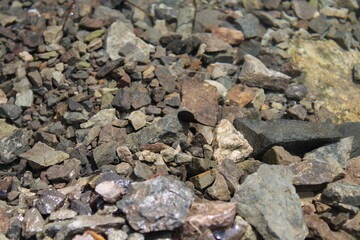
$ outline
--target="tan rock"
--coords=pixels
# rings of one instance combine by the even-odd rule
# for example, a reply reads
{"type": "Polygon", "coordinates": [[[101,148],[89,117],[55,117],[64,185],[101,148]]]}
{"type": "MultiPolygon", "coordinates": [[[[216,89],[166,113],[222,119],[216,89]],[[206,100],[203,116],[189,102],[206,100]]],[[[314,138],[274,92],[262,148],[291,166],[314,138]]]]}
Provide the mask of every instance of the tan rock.
{"type": "Polygon", "coordinates": [[[230,89],[230,90],[227,94],[227,98],[230,102],[234,102],[238,104],[240,107],[244,107],[251,102],[254,98],[256,94],[256,93],[253,89],[248,87],[244,85],[235,85],[234,87],[230,89]]]}
{"type": "Polygon", "coordinates": [[[244,42],[244,35],[241,31],[223,27],[219,27],[212,30],[212,34],[213,34],[217,37],[231,44],[231,45],[235,45],[240,44],[243,40],[244,42]]]}
{"type": "Polygon", "coordinates": [[[253,152],[252,148],[248,142],[240,132],[236,130],[229,120],[224,119],[219,122],[220,123],[216,126],[214,135],[215,135],[213,147],[214,147],[214,157],[217,161],[221,162],[226,158],[234,162],[238,162],[242,160],[253,152]]]}
{"type": "Polygon", "coordinates": [[[263,156],[263,161],[266,163],[270,164],[274,164],[289,165],[293,163],[297,163],[301,162],[301,158],[297,156],[294,156],[292,155],[281,146],[274,146],[266,152],[263,156]]]}
{"type": "Polygon", "coordinates": [[[317,99],[324,101],[327,109],[336,115],[331,120],[338,123],[349,121],[360,121],[360,98],[358,97],[360,93],[360,85],[356,84],[352,82],[352,69],[355,63],[358,63],[360,58],[360,52],[353,50],[345,51],[332,40],[321,41],[305,40],[298,39],[291,41],[288,52],[292,59],[306,74],[304,85],[306,86],[310,94],[316,96],[317,99]]]}

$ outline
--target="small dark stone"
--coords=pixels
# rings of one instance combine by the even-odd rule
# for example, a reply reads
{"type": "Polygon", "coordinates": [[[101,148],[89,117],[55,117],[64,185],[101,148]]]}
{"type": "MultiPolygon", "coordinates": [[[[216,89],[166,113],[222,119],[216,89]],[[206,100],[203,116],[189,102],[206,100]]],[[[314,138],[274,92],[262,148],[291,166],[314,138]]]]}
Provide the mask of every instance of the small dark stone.
{"type": "Polygon", "coordinates": [[[13,120],[19,117],[22,112],[22,111],[21,107],[15,105],[10,103],[4,103],[0,104],[0,116],[4,118],[7,118],[13,120]]]}
{"type": "Polygon", "coordinates": [[[131,85],[131,106],[135,109],[137,109],[147,105],[151,104],[151,99],[149,95],[148,90],[140,83],[136,82],[131,85]]]}
{"type": "Polygon", "coordinates": [[[244,33],[246,39],[251,38],[253,38],[259,36],[260,28],[260,22],[258,18],[252,14],[248,14],[243,17],[236,18],[235,21],[234,26],[238,29],[244,33]]]}
{"type": "Polygon", "coordinates": [[[85,203],[80,200],[76,199],[72,200],[70,205],[70,209],[73,210],[79,214],[77,215],[90,215],[92,214],[92,210],[89,205],[85,203]]]}
{"type": "Polygon", "coordinates": [[[152,99],[157,103],[163,100],[165,96],[166,92],[164,88],[160,87],[155,87],[157,88],[152,89],[151,94],[152,99]]]}
{"type": "Polygon", "coordinates": [[[131,106],[131,91],[129,87],[123,87],[125,88],[120,88],[111,103],[112,105],[113,106],[120,109],[121,110],[130,110],[131,106]]]}
{"type": "Polygon", "coordinates": [[[185,53],[187,49],[187,42],[182,40],[175,40],[171,42],[166,46],[166,49],[172,51],[174,54],[179,55],[185,53]]]}
{"type": "Polygon", "coordinates": [[[60,208],[63,204],[65,200],[66,196],[60,192],[55,190],[50,189],[45,191],[41,193],[39,198],[36,202],[35,205],[42,215],[46,215],[50,214],[60,208]]]}
{"type": "Polygon", "coordinates": [[[33,31],[26,31],[21,34],[21,38],[24,44],[25,45],[31,47],[36,47],[42,44],[43,44],[43,36],[40,34],[33,31]]]}
{"type": "Polygon", "coordinates": [[[99,68],[96,75],[98,78],[102,78],[104,77],[112,71],[118,67],[124,62],[124,58],[119,58],[119,59],[106,63],[103,67],[99,68]]]}
{"type": "Polygon", "coordinates": [[[155,67],[155,74],[164,90],[169,93],[173,92],[175,89],[175,82],[176,78],[177,77],[173,76],[168,67],[159,65],[155,67]]]}

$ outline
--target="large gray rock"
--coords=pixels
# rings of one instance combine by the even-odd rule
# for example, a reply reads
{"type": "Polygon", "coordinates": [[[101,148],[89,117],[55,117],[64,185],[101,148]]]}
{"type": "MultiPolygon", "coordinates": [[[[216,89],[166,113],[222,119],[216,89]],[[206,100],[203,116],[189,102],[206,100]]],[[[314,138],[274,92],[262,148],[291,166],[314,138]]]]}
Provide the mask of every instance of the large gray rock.
{"type": "Polygon", "coordinates": [[[161,177],[141,182],[136,182],[131,184],[127,194],[124,198],[117,203],[117,207],[126,214],[126,218],[132,228],[143,233],[155,231],[172,230],[180,227],[187,216],[191,205],[194,200],[194,194],[192,190],[187,187],[184,183],[167,177],[161,177]]]}
{"type": "Polygon", "coordinates": [[[334,142],[340,139],[342,135],[332,123],[316,123],[294,120],[280,119],[265,121],[250,119],[235,119],[234,124],[235,128],[243,134],[253,148],[254,150],[253,155],[259,156],[273,146],[277,145],[282,146],[291,152],[300,153],[304,153],[308,151],[324,145],[328,143],[334,142]]]}
{"type": "Polygon", "coordinates": [[[359,211],[360,205],[360,185],[355,183],[337,182],[333,183],[328,184],[322,194],[327,198],[331,200],[331,205],[335,205],[335,206],[348,208],[350,207],[347,207],[348,204],[351,208],[355,206],[354,210],[359,211]]]}
{"type": "Polygon", "coordinates": [[[106,40],[106,52],[110,55],[111,60],[115,60],[120,58],[119,52],[128,53],[125,58],[133,58],[133,59],[141,62],[145,62],[149,61],[150,52],[154,51],[154,47],[147,44],[141,39],[136,36],[126,23],[121,21],[113,22],[109,28],[106,40]]]}
{"type": "Polygon", "coordinates": [[[160,142],[170,145],[178,140],[184,140],[185,136],[184,132],[185,132],[187,128],[187,124],[179,121],[178,117],[176,112],[167,115],[161,119],[142,129],[135,133],[130,134],[126,137],[125,142],[129,147],[130,149],[135,151],[139,150],[142,145],[160,142]]]}
{"type": "MultiPolygon", "coordinates": [[[[16,158],[19,155],[25,152],[29,148],[28,145],[30,139],[32,134],[31,131],[27,131],[23,129],[17,130],[11,130],[12,133],[8,134],[4,133],[3,128],[1,131],[0,129],[0,134],[4,134],[3,136],[7,136],[0,139],[0,164],[7,164],[13,162],[16,158]]],[[[4,125],[0,126],[4,128],[4,125]]]]}
{"type": "Polygon", "coordinates": [[[295,189],[292,184],[292,175],[290,170],[283,166],[279,166],[263,164],[255,173],[248,176],[236,192],[231,201],[238,204],[237,208],[239,215],[245,218],[250,224],[256,228],[263,238],[268,240],[277,239],[287,240],[304,239],[308,233],[307,227],[306,227],[299,197],[296,193],[295,189]]]}

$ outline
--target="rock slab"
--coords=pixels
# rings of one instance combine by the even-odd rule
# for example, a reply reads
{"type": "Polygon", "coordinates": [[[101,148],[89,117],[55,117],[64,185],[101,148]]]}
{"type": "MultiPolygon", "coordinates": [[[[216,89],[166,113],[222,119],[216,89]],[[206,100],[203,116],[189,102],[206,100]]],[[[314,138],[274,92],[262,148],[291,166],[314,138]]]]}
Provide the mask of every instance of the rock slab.
{"type": "Polygon", "coordinates": [[[239,187],[231,201],[238,204],[237,208],[239,215],[243,217],[253,226],[257,229],[264,239],[287,239],[291,240],[300,239],[304,239],[308,233],[300,203],[300,199],[295,190],[292,184],[292,175],[290,170],[283,166],[277,166],[264,164],[258,168],[256,173],[249,175],[239,187]]]}

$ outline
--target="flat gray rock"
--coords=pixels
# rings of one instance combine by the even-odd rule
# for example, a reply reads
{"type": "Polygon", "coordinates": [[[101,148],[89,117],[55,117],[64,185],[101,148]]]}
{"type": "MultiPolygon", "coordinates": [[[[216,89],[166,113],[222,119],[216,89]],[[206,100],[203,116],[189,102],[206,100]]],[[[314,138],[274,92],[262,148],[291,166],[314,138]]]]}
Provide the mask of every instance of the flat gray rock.
{"type": "Polygon", "coordinates": [[[287,167],[263,164],[259,168],[256,173],[249,175],[239,187],[231,201],[238,204],[237,210],[239,215],[245,218],[251,225],[255,227],[264,239],[270,240],[274,239],[291,240],[302,240],[308,235],[308,230],[305,224],[299,196],[296,193],[295,189],[292,184],[292,176],[291,172],[287,167]]]}
{"type": "Polygon", "coordinates": [[[343,207],[348,208],[347,206],[356,207],[352,209],[359,211],[360,205],[360,185],[355,183],[339,182],[334,182],[336,183],[332,183],[328,184],[322,194],[323,194],[326,198],[331,199],[332,203],[331,204],[339,207],[343,207]]]}
{"type": "Polygon", "coordinates": [[[161,119],[153,123],[147,127],[142,128],[142,129],[135,133],[130,134],[126,137],[125,142],[129,147],[130,149],[135,151],[139,150],[142,145],[160,142],[170,145],[178,140],[185,139],[184,131],[186,131],[187,125],[186,123],[180,122],[177,116],[177,112],[173,113],[165,116],[161,119]]]}
{"type": "Polygon", "coordinates": [[[167,177],[161,177],[141,182],[136,182],[131,184],[127,194],[117,203],[117,207],[126,214],[126,218],[131,227],[135,230],[144,233],[155,231],[172,230],[180,227],[187,216],[191,205],[194,200],[194,194],[192,190],[187,187],[184,183],[167,177]]]}
{"type": "Polygon", "coordinates": [[[31,137],[32,133],[31,131],[27,131],[23,129],[13,131],[12,129],[11,131],[12,133],[8,132],[7,134],[4,129],[1,130],[4,130],[0,133],[7,137],[5,137],[0,139],[0,164],[7,164],[13,162],[16,158],[19,155],[25,152],[29,148],[28,145],[29,141],[31,137]],[[8,136],[5,135],[10,135],[8,136]]]}
{"type": "Polygon", "coordinates": [[[258,156],[262,154],[274,145],[282,146],[289,151],[297,153],[305,153],[316,148],[324,145],[328,143],[334,142],[342,138],[342,134],[338,131],[334,125],[330,123],[316,123],[297,120],[280,119],[265,121],[250,119],[234,119],[234,127],[243,134],[253,148],[254,150],[253,155],[258,156]]]}
{"type": "Polygon", "coordinates": [[[338,130],[345,136],[343,137],[349,137],[353,136],[354,137],[353,140],[352,147],[350,155],[351,159],[352,158],[359,156],[360,156],[360,122],[347,122],[337,126],[338,130]]]}

